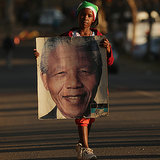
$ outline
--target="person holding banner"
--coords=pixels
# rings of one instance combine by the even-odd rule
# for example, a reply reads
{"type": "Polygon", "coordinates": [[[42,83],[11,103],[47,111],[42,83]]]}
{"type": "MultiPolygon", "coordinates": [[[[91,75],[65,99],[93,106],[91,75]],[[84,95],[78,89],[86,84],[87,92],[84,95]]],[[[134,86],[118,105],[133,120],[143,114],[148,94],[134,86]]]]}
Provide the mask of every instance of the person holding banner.
{"type": "MultiPolygon", "coordinates": [[[[101,33],[95,28],[98,23],[98,7],[94,4],[86,1],[82,1],[84,2],[80,3],[77,9],[77,15],[79,28],[73,28],[70,30],[62,34],[61,36],[77,37],[80,36],[102,36],[102,33],[101,33]]],[[[93,151],[89,146],[88,142],[88,138],[92,124],[95,120],[94,118],[87,118],[81,117],[83,118],[75,118],[75,122],[78,127],[79,137],[79,141],[77,145],[76,144],[77,158],[80,160],[96,160],[97,158],[93,151]]],[[[107,63],[109,66],[113,64],[114,59],[112,49],[110,44],[107,38],[105,38],[101,43],[102,46],[106,48],[107,56],[107,63]]],[[[35,55],[38,56],[38,53],[35,49],[35,55]]]]}

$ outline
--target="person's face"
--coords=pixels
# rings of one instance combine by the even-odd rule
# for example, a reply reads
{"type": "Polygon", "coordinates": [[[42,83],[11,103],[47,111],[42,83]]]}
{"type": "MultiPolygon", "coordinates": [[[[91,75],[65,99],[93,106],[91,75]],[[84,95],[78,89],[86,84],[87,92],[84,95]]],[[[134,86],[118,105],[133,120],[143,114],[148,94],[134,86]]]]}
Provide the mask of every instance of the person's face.
{"type": "Polygon", "coordinates": [[[84,28],[82,29],[86,28],[89,28],[92,24],[94,21],[94,15],[92,10],[88,8],[84,8],[86,9],[82,9],[79,14],[78,17],[78,21],[80,28],[84,28]]]}
{"type": "Polygon", "coordinates": [[[51,53],[49,57],[48,64],[48,70],[47,74],[42,76],[45,86],[50,92],[52,98],[63,115],[68,118],[75,118],[75,117],[83,115],[83,114],[86,110],[90,101],[94,99],[97,90],[98,84],[97,69],[95,64],[91,62],[90,58],[88,57],[87,53],[83,52],[76,52],[76,51],[72,46],[72,48],[68,46],[64,48],[64,47],[59,45],[56,50],[51,53]]]}

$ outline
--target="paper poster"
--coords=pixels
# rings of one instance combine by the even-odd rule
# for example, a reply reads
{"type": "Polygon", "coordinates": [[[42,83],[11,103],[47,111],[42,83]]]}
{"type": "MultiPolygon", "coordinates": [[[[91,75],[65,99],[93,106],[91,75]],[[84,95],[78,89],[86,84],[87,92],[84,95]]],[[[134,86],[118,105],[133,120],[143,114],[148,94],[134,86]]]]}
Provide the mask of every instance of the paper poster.
{"type": "Polygon", "coordinates": [[[95,118],[107,115],[109,110],[109,104],[107,92],[108,82],[106,52],[105,48],[100,46],[100,42],[105,37],[99,36],[95,36],[91,37],[46,37],[36,38],[36,48],[39,55],[37,58],[37,72],[38,106],[38,119],[57,119],[80,118],[84,117],[87,118],[95,118]]]}

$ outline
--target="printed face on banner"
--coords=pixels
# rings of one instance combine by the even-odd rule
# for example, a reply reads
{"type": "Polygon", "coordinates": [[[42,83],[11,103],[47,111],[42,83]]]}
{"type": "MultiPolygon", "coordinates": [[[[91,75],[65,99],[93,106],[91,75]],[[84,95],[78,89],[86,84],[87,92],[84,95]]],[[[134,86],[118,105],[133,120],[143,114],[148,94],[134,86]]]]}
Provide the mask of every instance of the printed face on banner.
{"type": "Polygon", "coordinates": [[[71,41],[66,38],[56,38],[50,38],[45,41],[41,57],[40,65],[40,69],[41,79],[43,83],[44,87],[49,93],[50,97],[51,97],[55,104],[54,109],[50,111],[45,117],[55,115],[57,119],[57,108],[59,110],[58,114],[62,114],[66,118],[77,118],[81,117],[86,116],[86,117],[91,116],[91,104],[96,104],[95,98],[100,81],[102,73],[102,60],[100,52],[96,41],[91,41],[86,44],[86,40],[76,41],[71,41]],[[53,110],[56,113],[52,113],[53,110]]]}

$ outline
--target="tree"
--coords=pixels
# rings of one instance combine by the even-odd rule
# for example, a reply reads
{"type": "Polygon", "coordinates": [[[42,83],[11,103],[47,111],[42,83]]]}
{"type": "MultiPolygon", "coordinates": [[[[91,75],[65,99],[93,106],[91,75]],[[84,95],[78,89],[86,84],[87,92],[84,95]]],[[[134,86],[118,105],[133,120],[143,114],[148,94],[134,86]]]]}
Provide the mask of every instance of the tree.
{"type": "Polygon", "coordinates": [[[149,30],[147,34],[147,44],[146,57],[144,58],[149,59],[152,57],[150,56],[151,50],[151,36],[153,21],[153,19],[151,15],[151,11],[152,11],[154,7],[153,6],[153,2],[151,1],[150,3],[150,0],[143,0],[143,4],[145,7],[145,9],[149,16],[148,22],[149,24],[149,30]]]}
{"type": "Polygon", "coordinates": [[[137,7],[135,1],[136,0],[127,0],[127,2],[131,9],[132,15],[133,28],[133,32],[132,36],[133,34],[132,41],[132,45],[131,43],[132,47],[131,45],[131,50],[132,52],[135,44],[135,40],[136,36],[135,38],[136,34],[135,36],[136,31],[136,27],[137,17],[137,7]]]}

